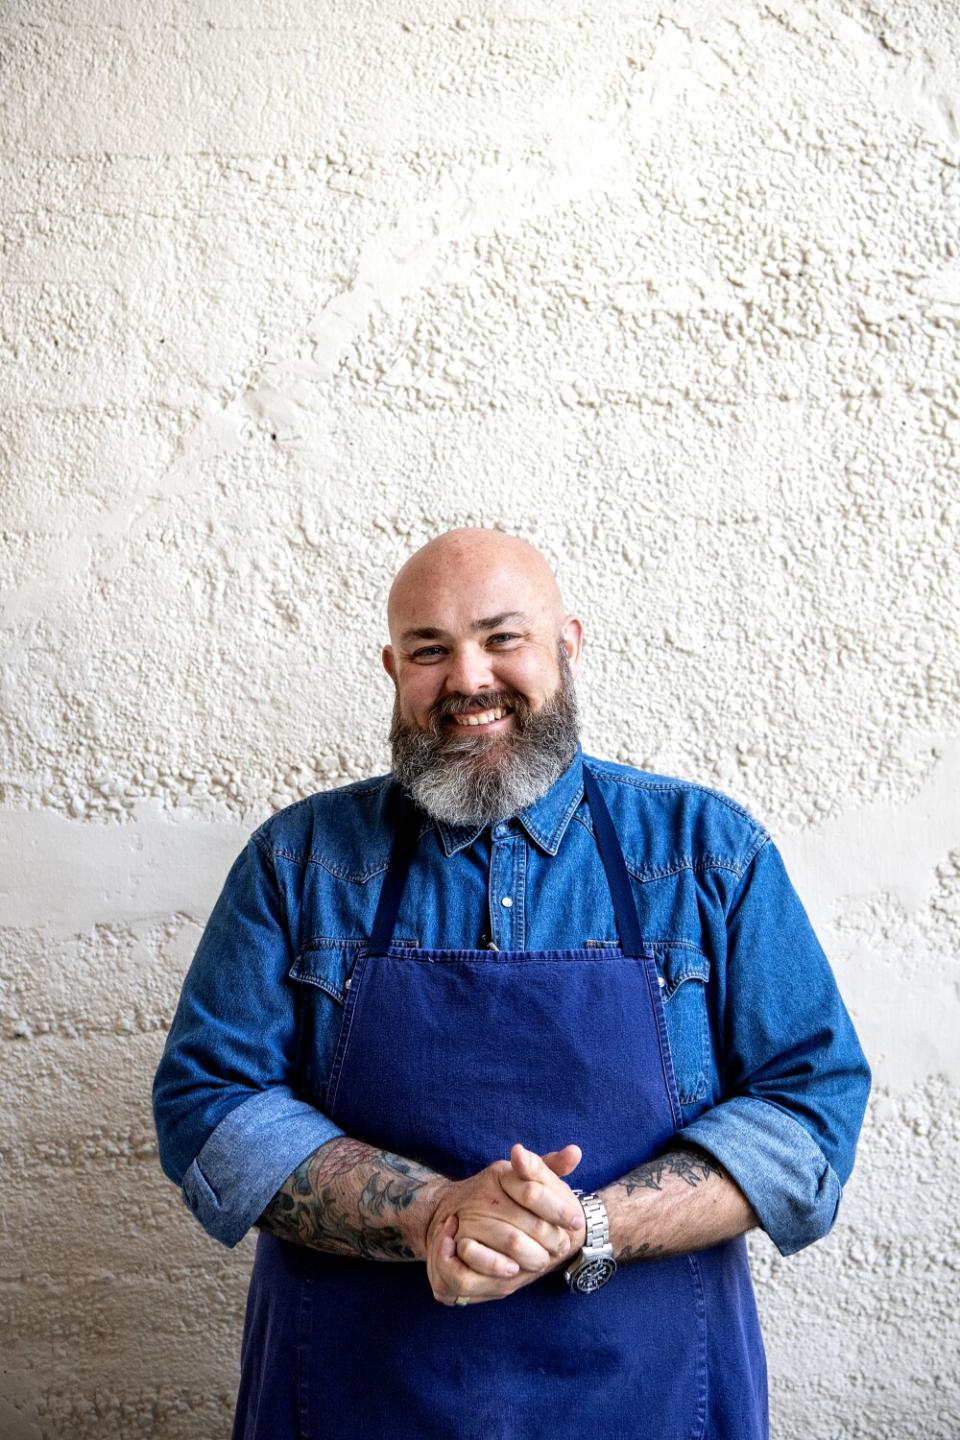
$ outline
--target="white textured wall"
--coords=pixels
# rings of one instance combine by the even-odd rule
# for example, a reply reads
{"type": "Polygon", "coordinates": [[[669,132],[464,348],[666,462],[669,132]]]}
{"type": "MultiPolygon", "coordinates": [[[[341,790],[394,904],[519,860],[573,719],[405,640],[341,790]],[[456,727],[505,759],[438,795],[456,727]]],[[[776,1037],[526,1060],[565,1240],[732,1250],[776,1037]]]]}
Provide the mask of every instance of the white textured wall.
{"type": "Polygon", "coordinates": [[[958,1440],[957,1332],[960,853],[957,607],[960,0],[680,0],[459,0],[153,0],[6,0],[0,123],[4,165],[2,809],[0,819],[2,978],[3,1437],[226,1438],[252,1240],[230,1253],[205,1238],[157,1168],[148,1089],[182,977],[231,859],[272,806],[385,767],[390,686],[377,663],[386,581],[408,550],[452,523],[501,524],[541,543],[589,620],[585,741],[594,752],[722,786],[773,829],[831,956],[875,1067],[877,1087],[839,1227],[820,1245],[784,1261],[762,1235],[750,1240],[769,1348],[775,1440],[958,1440]]]}

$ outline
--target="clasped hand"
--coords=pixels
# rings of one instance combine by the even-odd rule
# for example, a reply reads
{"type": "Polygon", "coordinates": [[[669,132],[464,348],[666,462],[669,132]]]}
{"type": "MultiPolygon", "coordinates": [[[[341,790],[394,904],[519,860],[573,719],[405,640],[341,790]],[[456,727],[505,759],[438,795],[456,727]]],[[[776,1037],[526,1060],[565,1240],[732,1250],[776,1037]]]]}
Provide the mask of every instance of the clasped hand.
{"type": "Polygon", "coordinates": [[[498,1160],[464,1181],[449,1181],[442,1191],[426,1232],[427,1275],[436,1300],[451,1306],[463,1295],[473,1304],[506,1297],[560,1265],[584,1244],[585,1226],[582,1206],[563,1178],[579,1165],[583,1153],[573,1144],[540,1157],[517,1144],[512,1147],[510,1160],[498,1160]]]}

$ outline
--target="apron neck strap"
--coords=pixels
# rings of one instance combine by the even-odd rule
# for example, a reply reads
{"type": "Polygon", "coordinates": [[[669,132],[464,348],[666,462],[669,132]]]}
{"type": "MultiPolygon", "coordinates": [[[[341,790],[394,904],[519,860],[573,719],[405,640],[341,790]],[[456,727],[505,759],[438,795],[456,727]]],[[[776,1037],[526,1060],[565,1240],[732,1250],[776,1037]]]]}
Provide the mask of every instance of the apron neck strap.
{"type": "Polygon", "coordinates": [[[399,813],[395,837],[387,870],[381,891],[370,941],[370,947],[373,952],[380,953],[388,948],[391,943],[410,865],[416,844],[418,828],[414,811],[405,794],[401,792],[399,813]]]}
{"type": "Polygon", "coordinates": [[[608,809],[596,780],[591,771],[584,764],[583,777],[585,794],[589,804],[595,833],[611,893],[615,915],[624,955],[642,958],[646,952],[632,888],[621,846],[608,809]]]}
{"type": "MultiPolygon", "coordinates": [[[[626,956],[643,957],[645,949],[633,892],[620,844],[608,809],[593,774],[583,765],[584,789],[591,813],[596,838],[609,885],[623,952],[626,956]]],[[[380,896],[370,942],[371,951],[379,954],[390,946],[417,838],[417,817],[407,797],[402,795],[395,840],[380,896]]]]}

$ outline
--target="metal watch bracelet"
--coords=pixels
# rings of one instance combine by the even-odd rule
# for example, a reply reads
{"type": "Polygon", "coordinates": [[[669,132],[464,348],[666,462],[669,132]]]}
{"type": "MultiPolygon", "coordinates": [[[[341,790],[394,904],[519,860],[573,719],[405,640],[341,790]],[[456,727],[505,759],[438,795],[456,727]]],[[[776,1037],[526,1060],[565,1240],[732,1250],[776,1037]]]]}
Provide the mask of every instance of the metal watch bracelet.
{"type": "Polygon", "coordinates": [[[616,1271],[617,1267],[609,1237],[609,1222],[604,1204],[596,1194],[574,1188],[573,1193],[578,1197],[585,1214],[585,1237],[583,1247],[574,1261],[563,1273],[569,1289],[577,1293],[589,1293],[606,1284],[616,1271]]]}

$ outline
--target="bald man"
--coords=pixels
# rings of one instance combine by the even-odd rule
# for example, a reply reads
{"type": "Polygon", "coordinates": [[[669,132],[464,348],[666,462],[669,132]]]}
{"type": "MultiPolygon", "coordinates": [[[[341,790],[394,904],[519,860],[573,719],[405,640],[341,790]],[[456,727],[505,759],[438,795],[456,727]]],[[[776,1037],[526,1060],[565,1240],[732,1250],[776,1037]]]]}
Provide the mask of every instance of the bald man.
{"type": "Polygon", "coordinates": [[[345,1436],[515,1440],[532,1437],[766,1437],[766,1371],[743,1234],[759,1224],[786,1256],[832,1228],[864,1113],[870,1073],[827,961],[769,835],[739,803],[705,786],[586,757],[578,740],[574,683],[581,663],[583,620],[567,610],[548,562],[523,539],[465,528],[438,537],[407,560],[391,586],[383,664],[395,687],[390,774],[310,797],[265,821],[233,865],[186,978],[153,1089],[162,1165],[204,1228],[227,1246],[259,1228],[244,1330],[234,1440],[345,1436]]]}

